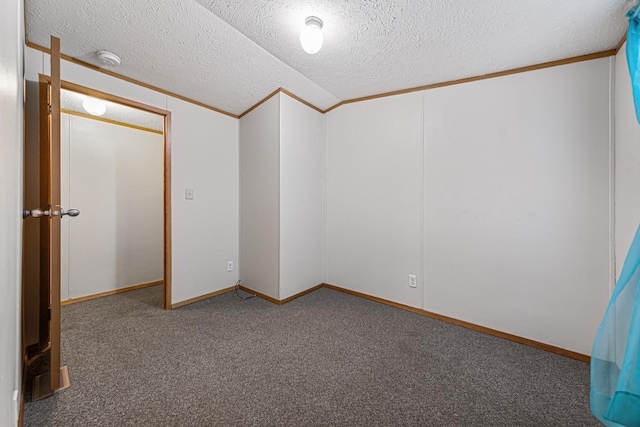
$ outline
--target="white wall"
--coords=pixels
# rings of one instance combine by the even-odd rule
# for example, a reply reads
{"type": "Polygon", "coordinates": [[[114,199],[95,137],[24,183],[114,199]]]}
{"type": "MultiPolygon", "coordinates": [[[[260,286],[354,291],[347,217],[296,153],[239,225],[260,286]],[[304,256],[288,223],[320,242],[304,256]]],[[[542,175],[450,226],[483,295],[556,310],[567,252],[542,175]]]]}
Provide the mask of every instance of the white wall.
{"type": "Polygon", "coordinates": [[[609,286],[609,59],[607,58],[432,90],[425,92],[425,284],[424,309],[583,353],[590,353],[593,339],[607,303],[609,286]]]}
{"type": "Polygon", "coordinates": [[[24,33],[23,2],[19,0],[3,1],[3,9],[0,15],[0,237],[0,338],[0,420],[2,425],[17,425],[18,411],[18,397],[21,381],[21,367],[22,363],[20,333],[21,279],[22,185],[23,107],[23,55],[24,33]]]}
{"type": "Polygon", "coordinates": [[[280,250],[279,245],[280,185],[279,181],[280,157],[279,143],[280,135],[280,94],[277,94],[257,108],[240,119],[240,198],[241,210],[240,227],[241,231],[240,244],[240,278],[244,286],[279,300],[279,280],[280,250]]]}
{"type": "Polygon", "coordinates": [[[284,94],[280,94],[280,299],[284,299],[322,283],[322,226],[323,222],[322,181],[323,155],[322,143],[323,123],[322,114],[284,94]]]}
{"type": "Polygon", "coordinates": [[[615,58],[615,137],[615,222],[616,264],[617,276],[620,273],[628,250],[640,221],[640,126],[637,120],[633,100],[631,83],[627,64],[626,42],[615,58]]]}
{"type": "Polygon", "coordinates": [[[327,122],[328,147],[327,172],[328,283],[415,307],[422,306],[422,283],[416,288],[408,288],[408,274],[417,275],[421,282],[421,209],[422,185],[422,92],[403,95],[344,105],[328,113],[327,122]]]}
{"type": "Polygon", "coordinates": [[[62,223],[63,251],[61,294],[63,299],[75,298],[161,280],[163,276],[163,174],[164,140],[163,135],[63,113],[61,147],[62,195],[65,209],[80,208],[81,215],[74,218],[65,218],[62,223]]]}
{"type": "Polygon", "coordinates": [[[238,262],[239,206],[238,120],[169,96],[167,108],[172,112],[172,197],[173,257],[173,302],[180,301],[233,286],[238,279],[237,269],[227,273],[227,261],[238,262]],[[194,200],[185,200],[185,188],[194,189],[194,200]]]}
{"type": "MultiPolygon", "coordinates": [[[[238,260],[238,120],[148,89],[63,60],[61,68],[62,79],[68,81],[171,111],[172,117],[171,143],[172,150],[172,302],[175,303],[232,286],[237,279],[237,271],[227,272],[227,260],[238,260]],[[184,199],[184,191],[186,187],[195,189],[195,200],[189,201],[184,199]]],[[[26,48],[26,73],[29,78],[37,78],[38,72],[48,74],[48,55],[26,48]]]]}
{"type": "Polygon", "coordinates": [[[346,105],[328,113],[327,197],[328,249],[328,279],[329,283],[583,353],[590,353],[592,341],[607,302],[610,277],[609,240],[610,58],[606,58],[466,84],[346,105]],[[407,275],[418,274],[418,289],[408,288],[407,275]]]}

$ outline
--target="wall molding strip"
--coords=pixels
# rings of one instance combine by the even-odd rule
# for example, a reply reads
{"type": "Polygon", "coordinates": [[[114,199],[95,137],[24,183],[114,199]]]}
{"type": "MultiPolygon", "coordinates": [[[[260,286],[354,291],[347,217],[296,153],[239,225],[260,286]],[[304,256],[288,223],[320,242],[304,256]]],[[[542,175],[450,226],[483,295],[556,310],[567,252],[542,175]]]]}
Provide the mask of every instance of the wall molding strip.
{"type": "Polygon", "coordinates": [[[616,49],[611,49],[605,51],[584,55],[523,67],[492,73],[488,74],[432,84],[406,89],[399,90],[353,99],[343,101],[323,111],[324,114],[343,105],[353,103],[402,94],[461,84],[488,79],[526,72],[586,61],[612,56],[616,54],[616,49]]]}
{"type": "Polygon", "coordinates": [[[61,109],[61,112],[67,114],[81,117],[94,120],[126,127],[134,129],[153,133],[162,135],[165,133],[161,131],[131,124],[109,119],[104,118],[74,111],[71,110],[61,109]]]}
{"type": "MultiPolygon", "coordinates": [[[[321,113],[325,114],[343,105],[380,98],[460,84],[510,75],[580,62],[612,56],[616,55],[626,40],[626,34],[617,47],[609,50],[523,67],[493,73],[421,86],[382,93],[363,97],[344,100],[324,110],[306,101],[283,88],[279,88],[239,115],[234,114],[168,91],[93,65],[64,54],[61,55],[62,59],[123,80],[208,109],[234,118],[240,119],[277,94],[281,92],[286,94],[300,102],[321,113]]],[[[50,49],[31,42],[27,40],[26,45],[31,48],[50,54],[50,49]]]]}
{"type": "Polygon", "coordinates": [[[59,303],[63,306],[80,302],[91,300],[102,297],[115,295],[126,292],[132,291],[163,284],[165,280],[161,280],[127,287],[99,293],[81,297],[64,300],[59,303]]]}
{"type": "Polygon", "coordinates": [[[295,299],[313,292],[321,288],[329,289],[372,301],[449,323],[469,329],[528,346],[587,363],[590,363],[590,356],[555,346],[497,330],[453,318],[395,302],[355,291],[350,290],[329,284],[323,283],[286,299],[280,300],[270,297],[242,286],[239,288],[248,293],[253,294],[259,297],[277,305],[283,305],[295,299]]]}
{"type": "Polygon", "coordinates": [[[261,105],[279,93],[283,89],[279,88],[274,91],[248,109],[244,112],[239,115],[238,118],[242,118],[261,105]]]}
{"type": "Polygon", "coordinates": [[[560,355],[587,363],[590,363],[590,356],[548,344],[515,335],[464,321],[395,302],[372,296],[362,293],[327,284],[325,283],[323,287],[355,296],[394,307],[453,324],[490,335],[560,355]]]}
{"type": "Polygon", "coordinates": [[[323,110],[308,102],[299,97],[283,88],[280,88],[280,92],[281,92],[287,95],[305,105],[323,114],[325,114],[323,110]]]}
{"type": "Polygon", "coordinates": [[[231,287],[225,288],[220,290],[196,297],[172,304],[170,308],[174,309],[190,304],[205,300],[219,295],[233,291],[235,289],[235,285],[231,287]]]}
{"type": "Polygon", "coordinates": [[[282,301],[259,292],[255,291],[251,289],[241,285],[239,289],[245,292],[256,296],[277,305],[283,305],[282,301]]]}
{"type": "Polygon", "coordinates": [[[615,54],[617,55],[617,54],[620,50],[626,41],[627,36],[626,32],[623,37],[617,46],[615,50],[615,54]]]}
{"type": "MultiPolygon", "coordinates": [[[[225,111],[203,103],[183,96],[145,83],[111,71],[99,67],[64,54],[60,55],[62,59],[108,75],[146,88],[199,106],[216,112],[231,117],[238,119],[238,115],[225,111]]],[[[36,44],[26,40],[26,46],[40,51],[45,53],[50,54],[50,49],[36,44]]]]}

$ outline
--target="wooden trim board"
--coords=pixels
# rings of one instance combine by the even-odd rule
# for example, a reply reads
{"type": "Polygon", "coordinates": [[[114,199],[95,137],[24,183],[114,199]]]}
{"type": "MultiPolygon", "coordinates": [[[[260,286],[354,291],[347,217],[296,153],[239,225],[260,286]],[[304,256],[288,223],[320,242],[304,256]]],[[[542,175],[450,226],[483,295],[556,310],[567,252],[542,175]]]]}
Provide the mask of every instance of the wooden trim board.
{"type": "Polygon", "coordinates": [[[478,325],[446,316],[424,310],[398,303],[350,290],[327,284],[324,284],[323,287],[348,294],[408,311],[456,325],[518,343],[581,361],[586,363],[590,363],[590,356],[544,343],[504,332],[478,325]]]}
{"type": "Polygon", "coordinates": [[[399,90],[368,96],[343,101],[323,111],[324,114],[341,106],[346,104],[364,101],[391,96],[426,90],[472,82],[526,72],[591,60],[612,56],[616,54],[616,50],[613,49],[605,51],[559,60],[493,73],[438,83],[411,88],[399,90]]]}
{"type": "Polygon", "coordinates": [[[324,114],[323,110],[308,102],[299,97],[283,88],[280,88],[280,92],[281,92],[287,95],[305,105],[319,112],[324,114]]]}
{"type": "Polygon", "coordinates": [[[172,129],[171,112],[166,112],[164,119],[164,167],[163,181],[164,187],[163,243],[164,245],[163,255],[164,277],[165,281],[164,292],[164,308],[168,310],[173,308],[172,305],[172,206],[171,199],[172,195],[171,188],[171,181],[172,167],[171,163],[172,135],[172,129]]]}
{"type": "Polygon", "coordinates": [[[489,74],[460,79],[394,91],[341,101],[325,110],[319,108],[283,88],[279,88],[238,116],[240,119],[268,100],[280,92],[286,94],[300,102],[321,113],[324,114],[343,105],[353,103],[397,95],[449,86],[477,81],[537,70],[602,58],[615,55],[624,42],[624,38],[619,46],[615,49],[548,62],[489,74]]]}
{"type": "MultiPolygon", "coordinates": [[[[163,161],[164,179],[163,183],[164,191],[164,213],[163,217],[164,225],[163,231],[164,235],[164,254],[163,258],[164,268],[164,308],[168,310],[172,308],[171,302],[172,288],[172,266],[171,205],[171,112],[166,110],[148,105],[70,82],[62,81],[62,88],[93,97],[117,103],[149,112],[164,116],[164,157],[163,161]]],[[[41,81],[49,81],[49,76],[39,75],[41,81]]]]}
{"type": "Polygon", "coordinates": [[[307,290],[306,290],[294,295],[282,300],[280,300],[280,305],[282,305],[315,291],[325,286],[323,285],[325,284],[319,284],[307,290]]]}
{"type": "Polygon", "coordinates": [[[497,330],[453,318],[395,302],[376,297],[355,291],[324,283],[316,286],[293,296],[283,300],[278,300],[240,285],[240,289],[248,293],[253,294],[277,305],[283,305],[295,299],[313,292],[321,288],[325,288],[344,293],[414,313],[460,326],[469,329],[539,349],[581,361],[586,363],[590,363],[590,356],[544,343],[497,330]]]}
{"type": "Polygon", "coordinates": [[[174,309],[190,304],[194,303],[216,296],[233,291],[236,287],[234,286],[217,291],[213,292],[203,295],[179,302],[174,304],[172,304],[171,308],[174,309]]]}
{"type": "Polygon", "coordinates": [[[261,298],[266,300],[277,305],[282,305],[283,303],[279,300],[253,290],[244,286],[239,286],[239,289],[243,291],[261,298]]]}
{"type": "MultiPolygon", "coordinates": [[[[225,111],[162,89],[93,65],[64,54],[61,55],[62,59],[123,80],[208,109],[238,119],[243,117],[281,91],[318,112],[324,114],[343,105],[358,102],[385,97],[449,86],[525,72],[596,59],[616,55],[626,39],[626,35],[616,48],[600,52],[559,60],[488,74],[438,83],[393,91],[357,98],[342,101],[324,110],[306,101],[283,88],[279,88],[257,103],[239,115],[233,114],[225,111]]],[[[49,54],[50,50],[27,40],[26,45],[31,48],[49,54]]]]}
{"type": "Polygon", "coordinates": [[[617,55],[617,54],[621,49],[626,41],[627,37],[627,36],[626,32],[623,37],[617,46],[615,50],[615,54],[617,55]]]}
{"type": "Polygon", "coordinates": [[[61,301],[61,305],[63,306],[80,302],[91,300],[102,297],[114,295],[122,293],[136,290],[159,285],[165,282],[162,280],[146,283],[108,291],[86,296],[64,300],[65,301],[61,301]]]}
{"type": "Polygon", "coordinates": [[[258,107],[279,93],[283,89],[279,88],[273,92],[268,95],[257,103],[244,112],[239,115],[238,118],[241,118],[245,116],[258,107]]]}
{"type": "Polygon", "coordinates": [[[162,135],[164,131],[161,131],[131,124],[92,115],[65,109],[61,109],[61,112],[67,114],[81,117],[89,119],[103,122],[117,125],[134,129],[153,133],[162,135]]]}
{"type": "MultiPolygon", "coordinates": [[[[202,107],[237,119],[238,115],[225,111],[203,103],[151,85],[142,82],[88,63],[64,54],[62,53],[61,58],[67,61],[108,75],[146,88],[202,107]]],[[[50,49],[49,49],[26,40],[26,46],[48,54],[50,54],[50,49]]]]}

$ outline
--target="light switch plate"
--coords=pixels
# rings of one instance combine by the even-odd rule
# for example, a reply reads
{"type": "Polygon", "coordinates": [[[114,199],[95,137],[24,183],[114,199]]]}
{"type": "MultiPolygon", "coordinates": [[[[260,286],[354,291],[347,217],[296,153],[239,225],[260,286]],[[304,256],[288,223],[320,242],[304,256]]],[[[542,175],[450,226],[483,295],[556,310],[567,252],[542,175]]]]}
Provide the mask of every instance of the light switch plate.
{"type": "Polygon", "coordinates": [[[194,190],[189,188],[186,188],[185,191],[185,199],[188,200],[193,200],[194,198],[194,190]]]}

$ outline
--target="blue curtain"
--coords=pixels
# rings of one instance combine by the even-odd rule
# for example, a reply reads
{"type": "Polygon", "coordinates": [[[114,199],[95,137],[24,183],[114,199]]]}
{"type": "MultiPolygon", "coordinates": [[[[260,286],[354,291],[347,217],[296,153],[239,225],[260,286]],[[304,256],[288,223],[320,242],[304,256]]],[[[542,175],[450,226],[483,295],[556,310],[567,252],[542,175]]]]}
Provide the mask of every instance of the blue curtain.
{"type": "Polygon", "coordinates": [[[638,61],[640,53],[640,5],[637,5],[626,14],[629,19],[629,24],[627,34],[627,43],[626,48],[627,60],[630,74],[637,120],[640,124],[640,79],[638,67],[638,61]]]}
{"type": "Polygon", "coordinates": [[[621,274],[615,287],[603,320],[598,329],[591,356],[591,411],[603,424],[609,427],[625,426],[630,427],[640,427],[640,256],[640,227],[639,227],[625,260],[621,274]]]}

